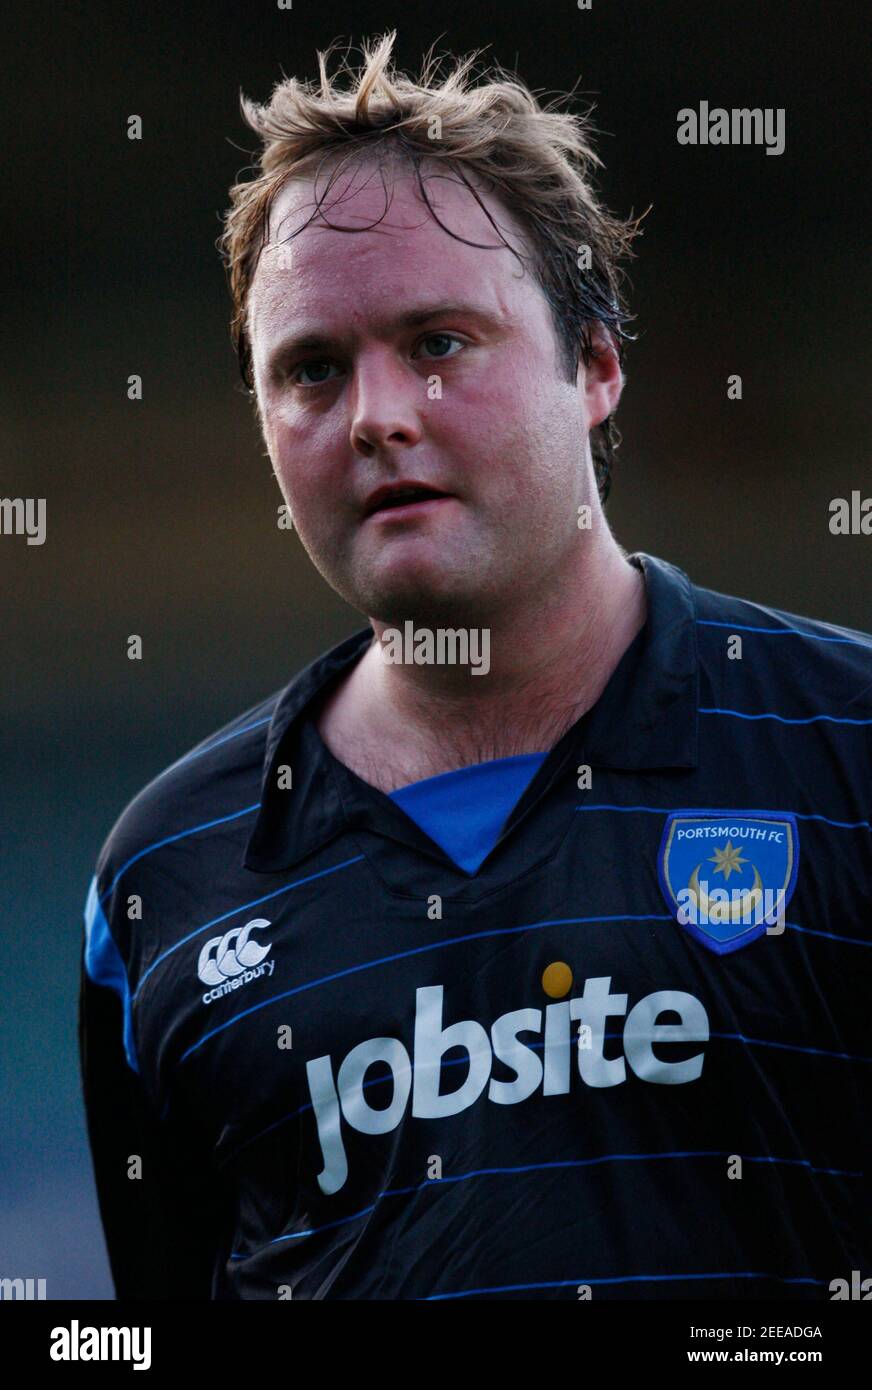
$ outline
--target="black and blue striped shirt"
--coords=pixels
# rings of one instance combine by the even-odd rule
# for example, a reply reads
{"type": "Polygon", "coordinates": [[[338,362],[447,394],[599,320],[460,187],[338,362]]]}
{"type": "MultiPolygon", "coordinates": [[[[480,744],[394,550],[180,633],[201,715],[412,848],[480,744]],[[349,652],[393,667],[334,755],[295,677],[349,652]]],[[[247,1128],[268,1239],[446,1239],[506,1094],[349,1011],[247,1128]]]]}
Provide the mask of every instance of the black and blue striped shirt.
{"type": "Polygon", "coordinates": [[[872,1275],[869,998],[872,975],[872,637],[708,590],[665,561],[637,554],[648,589],[648,618],[593,707],[497,801],[494,765],[462,770],[451,836],[451,773],[430,818],[369,786],[329,753],[312,718],[317,699],[366,649],[372,631],[358,632],[166,770],[129,804],[105,842],[88,899],[80,1023],[84,1085],[100,1206],[120,1298],[317,1299],[621,1298],[829,1299],[831,1280],[872,1275]],[[495,841],[474,871],[448,852],[469,810],[495,841]],[[781,909],[762,921],[764,891],[781,909]],[[142,1158],[141,1177],[128,1177],[131,1154],[142,1158]]]}

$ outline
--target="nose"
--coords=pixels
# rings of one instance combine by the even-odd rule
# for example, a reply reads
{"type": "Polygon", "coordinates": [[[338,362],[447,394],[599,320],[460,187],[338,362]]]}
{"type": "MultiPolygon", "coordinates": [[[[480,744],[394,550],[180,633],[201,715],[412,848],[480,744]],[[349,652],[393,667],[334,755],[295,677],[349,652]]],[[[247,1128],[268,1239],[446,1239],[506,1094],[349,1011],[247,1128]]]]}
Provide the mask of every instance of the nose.
{"type": "Polygon", "coordinates": [[[425,399],[426,382],[412,367],[399,361],[391,349],[380,345],[361,352],[356,362],[350,399],[351,405],[350,443],[359,455],[369,458],[381,451],[400,446],[413,446],[422,438],[421,408],[425,399]]]}

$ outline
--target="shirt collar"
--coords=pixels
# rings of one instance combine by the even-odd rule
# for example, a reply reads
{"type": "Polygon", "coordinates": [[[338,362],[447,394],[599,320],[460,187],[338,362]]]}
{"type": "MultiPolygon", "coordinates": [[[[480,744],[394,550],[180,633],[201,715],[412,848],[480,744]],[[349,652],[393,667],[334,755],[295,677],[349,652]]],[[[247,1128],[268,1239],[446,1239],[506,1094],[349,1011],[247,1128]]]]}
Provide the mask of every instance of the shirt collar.
{"type": "Polygon", "coordinates": [[[696,610],[692,583],[682,569],[641,552],[626,558],[641,569],[645,577],[648,605],[647,621],[620,660],[600,698],[579,724],[586,722],[583,742],[590,764],[620,770],[640,770],[660,768],[696,768],[698,761],[698,705],[699,669],[696,628],[696,610]]]}
{"type": "MultiPolygon", "coordinates": [[[[698,663],[693,586],[683,570],[640,551],[627,557],[645,576],[648,606],[647,621],[624,653],[596,704],[571,727],[555,747],[527,791],[544,793],[570,753],[592,766],[625,771],[696,767],[698,759],[698,663]]],[[[284,689],[274,710],[266,739],[259,812],[245,851],[244,867],[259,872],[275,872],[293,865],[357,824],[380,828],[371,815],[375,806],[386,831],[404,839],[407,818],[396,804],[370,787],[371,797],[352,794],[365,785],[339,763],[322,742],[308,707],[327,686],[358,660],[373,638],[368,625],[315,660],[284,689]],[[279,786],[282,767],[290,769],[290,786],[279,786]]]]}

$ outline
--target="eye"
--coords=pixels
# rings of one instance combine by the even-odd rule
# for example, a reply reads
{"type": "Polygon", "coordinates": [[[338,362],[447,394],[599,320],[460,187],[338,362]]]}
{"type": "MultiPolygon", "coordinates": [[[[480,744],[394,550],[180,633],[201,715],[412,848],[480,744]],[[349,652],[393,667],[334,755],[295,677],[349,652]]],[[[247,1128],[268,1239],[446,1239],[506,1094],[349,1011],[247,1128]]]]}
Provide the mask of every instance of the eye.
{"type": "MultiPolygon", "coordinates": [[[[421,340],[422,344],[432,344],[434,343],[451,345],[452,343],[456,344],[460,349],[465,345],[464,340],[456,335],[448,333],[431,333],[421,340]]],[[[457,355],[453,352],[443,351],[437,351],[435,354],[436,358],[457,355]]]]}
{"type": "Polygon", "coordinates": [[[300,365],[292,371],[291,376],[292,381],[303,386],[319,386],[332,378],[321,374],[325,368],[328,372],[335,364],[325,360],[313,359],[300,365]],[[304,381],[301,376],[305,372],[313,376],[315,380],[304,381]]]}

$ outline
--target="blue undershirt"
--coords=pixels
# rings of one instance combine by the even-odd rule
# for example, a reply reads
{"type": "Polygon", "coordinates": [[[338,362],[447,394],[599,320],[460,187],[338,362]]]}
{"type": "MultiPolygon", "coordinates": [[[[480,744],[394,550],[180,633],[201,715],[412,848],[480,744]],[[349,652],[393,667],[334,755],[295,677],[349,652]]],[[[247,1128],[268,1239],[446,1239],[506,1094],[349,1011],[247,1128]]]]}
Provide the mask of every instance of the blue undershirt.
{"type": "Polygon", "coordinates": [[[412,820],[466,872],[475,873],[495,844],[507,819],[548,754],[543,752],[508,757],[477,764],[416,782],[390,793],[391,797],[412,820]]]}

